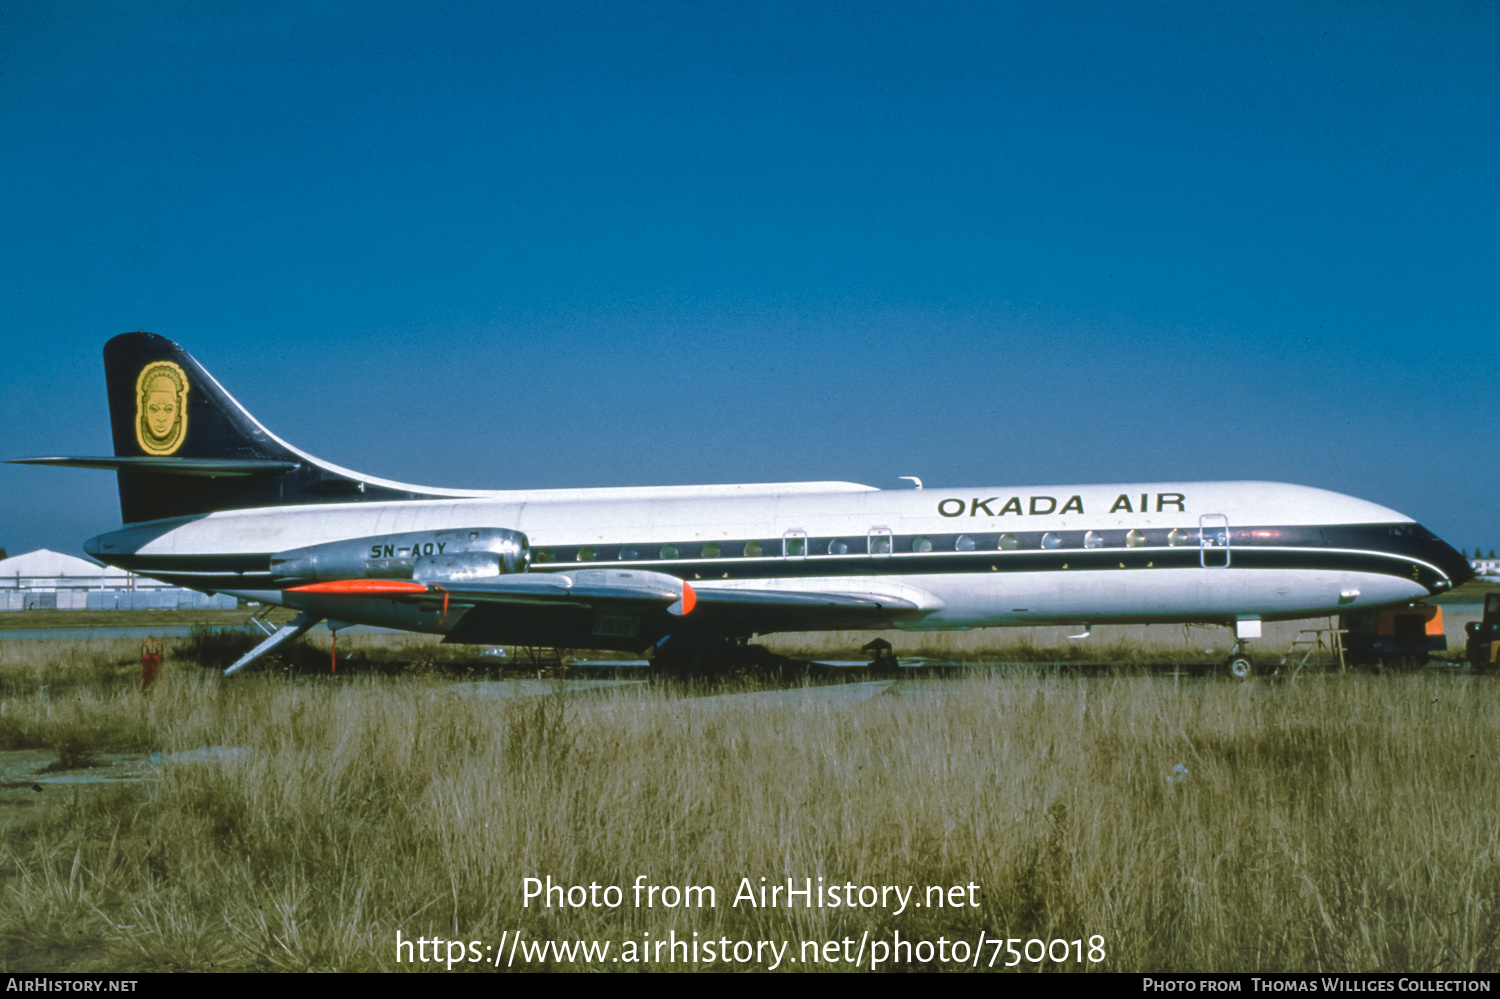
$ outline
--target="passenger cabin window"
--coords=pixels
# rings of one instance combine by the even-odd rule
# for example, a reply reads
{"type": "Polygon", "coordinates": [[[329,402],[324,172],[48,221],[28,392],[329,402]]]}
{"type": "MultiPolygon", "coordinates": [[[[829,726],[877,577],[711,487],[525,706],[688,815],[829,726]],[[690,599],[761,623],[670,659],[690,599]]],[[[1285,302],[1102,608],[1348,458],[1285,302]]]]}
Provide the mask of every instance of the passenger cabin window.
{"type": "Polygon", "coordinates": [[[551,563],[554,557],[552,548],[548,547],[541,547],[533,550],[533,557],[532,559],[534,564],[542,564],[551,563]]]}
{"type": "Polygon", "coordinates": [[[887,528],[874,528],[868,534],[868,553],[872,556],[888,556],[892,554],[893,546],[892,532],[887,528]]]}
{"type": "Polygon", "coordinates": [[[1143,547],[1146,543],[1146,538],[1142,531],[1131,529],[1126,536],[1126,543],[1127,547],[1143,547]]]}
{"type": "Polygon", "coordinates": [[[721,557],[720,546],[718,542],[706,542],[702,548],[701,557],[706,558],[717,558],[721,557]]]}
{"type": "Polygon", "coordinates": [[[618,560],[637,560],[639,556],[637,549],[632,547],[622,547],[618,554],[618,560]]]}
{"type": "Polygon", "coordinates": [[[1056,549],[1061,547],[1062,541],[1058,534],[1051,532],[1046,532],[1041,539],[1041,547],[1044,549],[1056,549]]]}
{"type": "Polygon", "coordinates": [[[833,538],[828,545],[828,554],[833,555],[844,555],[848,553],[848,545],[846,541],[838,538],[833,538]]]}
{"type": "Polygon", "coordinates": [[[916,536],[911,543],[911,550],[915,553],[926,553],[933,551],[933,546],[930,537],[924,536],[916,536]]]}
{"type": "Polygon", "coordinates": [[[1002,533],[998,540],[998,548],[1003,551],[1016,550],[1018,546],[1018,542],[1016,536],[1012,533],[1002,533]]]}
{"type": "Polygon", "coordinates": [[[755,539],[746,543],[744,550],[744,557],[760,557],[763,553],[763,549],[761,543],[755,539]]]}
{"type": "Polygon", "coordinates": [[[1086,533],[1084,540],[1084,547],[1087,549],[1097,549],[1104,547],[1104,540],[1103,535],[1098,532],[1090,531],[1086,533]]]}
{"type": "Polygon", "coordinates": [[[660,549],[659,558],[666,560],[674,560],[679,558],[679,550],[677,545],[673,544],[666,544],[660,549]]]}
{"type": "Polygon", "coordinates": [[[583,562],[596,560],[596,552],[594,546],[586,545],[579,548],[575,561],[583,562]]]}
{"type": "Polygon", "coordinates": [[[1174,547],[1183,546],[1189,544],[1192,540],[1188,532],[1179,528],[1175,528],[1168,534],[1168,541],[1169,545],[1174,547]]]}
{"type": "Polygon", "coordinates": [[[976,546],[973,538],[966,534],[961,534],[955,541],[955,551],[966,552],[974,551],[976,546]]]}

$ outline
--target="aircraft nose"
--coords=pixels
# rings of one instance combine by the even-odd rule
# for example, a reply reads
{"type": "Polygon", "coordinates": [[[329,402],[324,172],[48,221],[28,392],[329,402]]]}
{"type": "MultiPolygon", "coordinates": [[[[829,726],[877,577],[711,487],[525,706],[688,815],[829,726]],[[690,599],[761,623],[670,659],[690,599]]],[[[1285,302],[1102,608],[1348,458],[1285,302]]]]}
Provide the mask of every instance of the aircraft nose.
{"type": "Polygon", "coordinates": [[[1436,591],[1459,586],[1475,578],[1475,573],[1471,564],[1466,556],[1433,535],[1431,542],[1430,561],[1449,577],[1452,586],[1432,588],[1436,591]]]}

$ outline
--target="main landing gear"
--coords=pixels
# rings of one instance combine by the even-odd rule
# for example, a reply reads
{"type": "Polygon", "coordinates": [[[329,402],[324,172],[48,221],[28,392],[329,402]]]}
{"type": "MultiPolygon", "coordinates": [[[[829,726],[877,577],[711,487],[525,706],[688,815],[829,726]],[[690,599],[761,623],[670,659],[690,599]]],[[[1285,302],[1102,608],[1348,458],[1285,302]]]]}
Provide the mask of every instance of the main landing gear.
{"type": "Polygon", "coordinates": [[[861,651],[871,655],[870,669],[875,672],[887,672],[894,671],[899,665],[890,642],[878,637],[861,647],[861,651]]]}
{"type": "Polygon", "coordinates": [[[678,680],[710,679],[736,672],[765,673],[777,675],[794,664],[792,660],[772,653],[762,646],[751,644],[743,637],[728,637],[720,635],[692,635],[688,636],[669,636],[658,643],[652,651],[652,663],[660,676],[678,680]]]}

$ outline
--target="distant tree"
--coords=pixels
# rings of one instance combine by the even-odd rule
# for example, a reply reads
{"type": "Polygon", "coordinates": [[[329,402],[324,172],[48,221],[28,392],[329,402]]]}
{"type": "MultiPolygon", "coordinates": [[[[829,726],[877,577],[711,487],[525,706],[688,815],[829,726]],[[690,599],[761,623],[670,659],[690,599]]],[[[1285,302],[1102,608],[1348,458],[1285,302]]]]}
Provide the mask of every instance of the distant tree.
{"type": "MultiPolygon", "coordinates": [[[[1489,552],[1488,558],[1492,559],[1496,558],[1495,551],[1493,548],[1489,552]]],[[[1,548],[0,551],[4,551],[1,548]]],[[[4,557],[1,554],[0,557],[4,557]]]]}
{"type": "Polygon", "coordinates": [[[3,560],[9,557],[7,553],[5,548],[0,547],[0,560],[3,560]]]}

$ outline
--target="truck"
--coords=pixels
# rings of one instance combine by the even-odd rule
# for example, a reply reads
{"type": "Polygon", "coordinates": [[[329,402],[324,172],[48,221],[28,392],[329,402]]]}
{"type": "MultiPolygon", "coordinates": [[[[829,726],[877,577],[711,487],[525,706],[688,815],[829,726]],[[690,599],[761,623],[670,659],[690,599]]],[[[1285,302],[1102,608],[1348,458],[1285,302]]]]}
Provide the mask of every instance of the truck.
{"type": "Polygon", "coordinates": [[[1500,591],[1485,594],[1484,610],[1480,621],[1467,623],[1465,629],[1467,638],[1466,643],[1465,658],[1476,672],[1494,672],[1500,664],[1500,591]]]}
{"type": "Polygon", "coordinates": [[[1377,665],[1385,669],[1422,666],[1432,653],[1445,651],[1447,647],[1441,607],[1415,603],[1410,606],[1356,611],[1340,615],[1340,628],[1345,630],[1343,641],[1346,660],[1354,665],[1377,665]]]}

